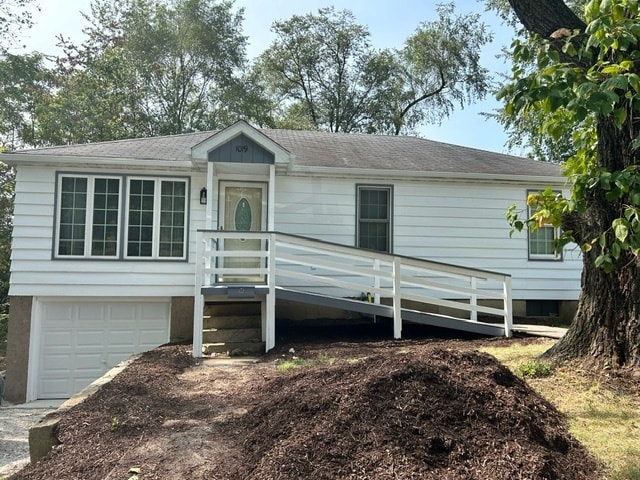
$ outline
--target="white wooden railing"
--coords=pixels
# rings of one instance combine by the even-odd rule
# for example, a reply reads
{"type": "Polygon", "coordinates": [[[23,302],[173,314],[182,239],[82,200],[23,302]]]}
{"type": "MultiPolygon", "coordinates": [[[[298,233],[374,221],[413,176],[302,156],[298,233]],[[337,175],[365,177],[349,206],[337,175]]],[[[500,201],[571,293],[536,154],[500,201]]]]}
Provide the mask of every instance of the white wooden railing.
{"type": "MultiPolygon", "coordinates": [[[[425,305],[434,310],[451,312],[451,316],[475,322],[487,318],[503,322],[505,335],[510,336],[512,328],[511,291],[511,279],[509,275],[355,248],[277,232],[246,232],[199,230],[197,239],[196,286],[196,314],[194,318],[194,352],[197,312],[203,312],[202,288],[239,284],[261,285],[267,292],[267,310],[275,311],[275,292],[277,287],[340,298],[362,298],[375,303],[392,302],[394,320],[394,337],[400,338],[402,302],[412,301],[414,305],[425,305]]],[[[273,331],[266,333],[267,350],[273,346],[273,331]]],[[[274,328],[267,319],[268,331],[274,328]]]]}

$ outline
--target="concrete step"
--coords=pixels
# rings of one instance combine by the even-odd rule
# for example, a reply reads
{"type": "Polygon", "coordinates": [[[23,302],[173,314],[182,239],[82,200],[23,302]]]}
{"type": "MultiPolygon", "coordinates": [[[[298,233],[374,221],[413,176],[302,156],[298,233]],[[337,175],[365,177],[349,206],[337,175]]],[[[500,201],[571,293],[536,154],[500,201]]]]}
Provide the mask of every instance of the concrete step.
{"type": "Polygon", "coordinates": [[[213,316],[204,314],[203,319],[203,329],[233,329],[256,328],[261,328],[261,315],[217,315],[213,316]]]}
{"type": "Polygon", "coordinates": [[[220,302],[216,303],[206,303],[204,307],[204,315],[213,317],[216,316],[249,316],[256,315],[260,316],[261,310],[261,304],[256,302],[220,302]]]}
{"type": "Polygon", "coordinates": [[[261,341],[261,328],[227,328],[223,329],[203,329],[203,343],[213,343],[256,342],[261,341]]]}
{"type": "Polygon", "coordinates": [[[222,354],[227,354],[230,356],[245,356],[258,355],[264,353],[265,349],[265,342],[233,342],[231,343],[203,343],[203,355],[222,354]]]}

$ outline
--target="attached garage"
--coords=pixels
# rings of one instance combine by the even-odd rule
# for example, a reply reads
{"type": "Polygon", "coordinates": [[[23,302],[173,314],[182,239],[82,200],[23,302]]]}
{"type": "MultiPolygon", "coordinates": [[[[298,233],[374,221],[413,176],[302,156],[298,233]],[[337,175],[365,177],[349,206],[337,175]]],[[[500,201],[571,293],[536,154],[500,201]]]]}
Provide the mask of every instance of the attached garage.
{"type": "Polygon", "coordinates": [[[67,398],[81,390],[123,360],[134,354],[152,349],[168,341],[171,309],[170,300],[120,299],[107,301],[68,301],[36,300],[34,312],[36,331],[32,331],[35,348],[30,357],[35,363],[30,368],[31,387],[36,390],[29,396],[42,399],[67,398]],[[37,365],[37,372],[31,369],[37,365]]]}

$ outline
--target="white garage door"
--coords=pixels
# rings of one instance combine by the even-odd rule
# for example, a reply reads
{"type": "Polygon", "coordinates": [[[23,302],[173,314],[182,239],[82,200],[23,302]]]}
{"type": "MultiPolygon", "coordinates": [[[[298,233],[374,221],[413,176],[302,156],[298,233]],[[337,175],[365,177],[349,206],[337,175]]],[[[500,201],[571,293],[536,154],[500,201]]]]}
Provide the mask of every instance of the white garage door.
{"type": "Polygon", "coordinates": [[[121,361],[133,354],[149,350],[169,341],[170,302],[120,301],[116,302],[40,302],[40,340],[37,398],[66,398],[78,392],[121,361]]]}

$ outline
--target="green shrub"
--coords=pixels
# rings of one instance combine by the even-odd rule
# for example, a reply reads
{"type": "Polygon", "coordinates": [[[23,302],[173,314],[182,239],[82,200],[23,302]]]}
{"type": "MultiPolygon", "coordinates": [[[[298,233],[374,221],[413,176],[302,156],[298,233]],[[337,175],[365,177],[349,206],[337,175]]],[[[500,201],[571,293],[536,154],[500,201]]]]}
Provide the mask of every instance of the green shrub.
{"type": "Polygon", "coordinates": [[[522,377],[536,378],[545,377],[551,376],[554,372],[554,367],[550,363],[533,360],[520,365],[517,369],[522,377]]]}

